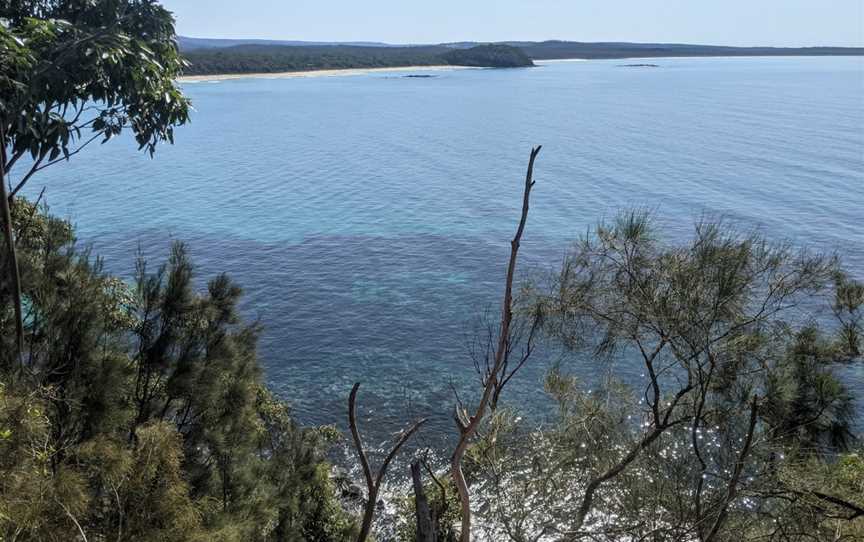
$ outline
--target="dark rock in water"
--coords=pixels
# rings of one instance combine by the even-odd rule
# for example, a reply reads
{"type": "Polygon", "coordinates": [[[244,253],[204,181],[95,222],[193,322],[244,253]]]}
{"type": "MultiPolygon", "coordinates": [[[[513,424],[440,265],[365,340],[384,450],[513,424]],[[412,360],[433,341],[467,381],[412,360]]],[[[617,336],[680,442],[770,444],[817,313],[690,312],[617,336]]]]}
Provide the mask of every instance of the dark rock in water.
{"type": "Polygon", "coordinates": [[[352,479],[349,473],[344,469],[337,467],[332,468],[331,476],[338,493],[340,500],[349,507],[357,507],[362,505],[364,498],[364,489],[352,479]]]}
{"type": "Polygon", "coordinates": [[[656,64],[652,64],[643,63],[639,64],[631,64],[619,65],[619,67],[627,67],[634,68],[641,67],[656,68],[660,67],[660,66],[656,64]]]}
{"type": "Polygon", "coordinates": [[[342,497],[348,501],[354,503],[362,503],[364,498],[364,491],[359,485],[355,484],[351,484],[342,490],[342,497]]]}
{"type": "Polygon", "coordinates": [[[410,78],[431,78],[436,77],[435,75],[423,74],[408,74],[410,75],[406,75],[403,77],[410,78]]]}

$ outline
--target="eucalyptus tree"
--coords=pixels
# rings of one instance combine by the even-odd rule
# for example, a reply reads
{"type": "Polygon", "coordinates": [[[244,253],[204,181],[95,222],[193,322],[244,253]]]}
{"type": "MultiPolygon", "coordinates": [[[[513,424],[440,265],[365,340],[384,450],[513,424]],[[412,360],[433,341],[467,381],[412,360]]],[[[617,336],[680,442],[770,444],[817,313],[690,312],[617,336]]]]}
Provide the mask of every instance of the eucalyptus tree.
{"type": "MultiPolygon", "coordinates": [[[[189,120],[190,105],[175,81],[184,66],[176,41],[173,15],[154,0],[4,0],[0,5],[0,179],[0,196],[12,206],[15,197],[36,173],[69,159],[96,141],[106,142],[129,128],[141,149],[153,154],[161,141],[173,142],[173,129],[189,120]]],[[[23,340],[20,296],[21,292],[9,209],[5,202],[2,207],[2,217],[10,263],[10,288],[17,314],[19,349],[23,340]]]]}

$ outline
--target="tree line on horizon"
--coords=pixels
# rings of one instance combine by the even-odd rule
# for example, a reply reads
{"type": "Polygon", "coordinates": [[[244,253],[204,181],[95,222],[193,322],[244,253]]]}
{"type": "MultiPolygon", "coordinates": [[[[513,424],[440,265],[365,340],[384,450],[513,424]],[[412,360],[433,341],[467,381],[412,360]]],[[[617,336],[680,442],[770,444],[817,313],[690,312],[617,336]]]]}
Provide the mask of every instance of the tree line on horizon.
{"type": "Polygon", "coordinates": [[[669,44],[610,43],[589,43],[562,41],[482,43],[466,42],[454,44],[400,46],[345,44],[292,44],[245,42],[238,40],[214,41],[181,39],[181,52],[189,64],[183,72],[188,75],[205,75],[247,73],[270,73],[330,69],[370,68],[441,65],[508,68],[532,66],[535,60],[571,59],[611,59],[679,57],[750,56],[827,56],[864,55],[864,48],[834,47],[779,48],[775,47],[741,47],[669,44]]]}
{"type": "Polygon", "coordinates": [[[223,48],[206,48],[187,51],[182,54],[189,65],[183,70],[186,75],[203,75],[249,73],[268,73],[336,69],[401,67],[410,66],[433,66],[444,65],[478,67],[525,67],[534,65],[532,61],[521,49],[501,44],[479,45],[465,49],[454,49],[438,46],[392,47],[323,45],[305,46],[254,45],[250,44],[223,48]]]}
{"type": "MultiPolygon", "coordinates": [[[[838,365],[862,362],[864,286],[835,256],[804,251],[723,224],[697,223],[688,242],[666,243],[645,212],[626,212],[584,235],[548,279],[522,283],[518,279],[518,254],[529,217],[538,147],[530,153],[520,214],[503,275],[501,312],[479,339],[464,376],[479,383],[472,397],[454,397],[452,454],[448,465],[433,464],[421,450],[409,457],[411,486],[394,499],[400,513],[393,538],[426,542],[483,539],[519,542],[552,540],[851,541],[864,537],[864,467],[853,393],[836,375],[838,365]],[[538,425],[508,405],[508,385],[527,363],[542,363],[535,346],[542,336],[577,355],[550,366],[544,385],[557,408],[551,424],[538,425]],[[612,378],[590,391],[574,375],[575,363],[603,363],[611,359],[640,366],[645,387],[628,386],[612,378]]],[[[175,244],[166,262],[155,265],[140,259],[132,282],[104,273],[99,258],[77,244],[72,226],[21,192],[42,169],[62,166],[84,148],[131,131],[142,150],[152,153],[188,120],[190,105],[174,81],[186,66],[178,50],[172,17],[156,0],[14,0],[0,7],[0,216],[4,240],[0,255],[0,537],[13,541],[347,541],[384,540],[377,498],[394,459],[423,427],[421,419],[400,432],[382,458],[366,449],[354,412],[362,383],[345,392],[350,437],[331,427],[303,427],[293,419],[289,402],[268,390],[256,352],[262,323],[247,323],[236,309],[243,290],[226,275],[217,275],[197,290],[195,268],[183,244],[175,244]],[[353,446],[367,487],[356,508],[341,499],[327,451],[342,440],[353,446]]]]}

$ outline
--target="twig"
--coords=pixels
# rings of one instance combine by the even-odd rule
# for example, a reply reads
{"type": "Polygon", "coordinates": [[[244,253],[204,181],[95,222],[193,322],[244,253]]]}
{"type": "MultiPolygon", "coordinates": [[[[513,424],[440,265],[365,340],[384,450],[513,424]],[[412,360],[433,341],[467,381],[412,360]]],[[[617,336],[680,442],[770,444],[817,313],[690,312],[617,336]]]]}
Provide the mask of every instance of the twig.
{"type": "Polygon", "coordinates": [[[81,525],[67,507],[61,502],[55,498],[55,502],[62,508],[65,513],[71,520],[73,522],[82,538],[83,542],[88,542],[86,535],[81,525]]]}
{"type": "Polygon", "coordinates": [[[428,448],[421,460],[422,465],[434,482],[438,487],[441,493],[442,501],[444,503],[446,503],[446,488],[436,475],[434,471],[429,464],[428,459],[428,448]]]}
{"type": "Polygon", "coordinates": [[[31,168],[28,172],[16,186],[9,195],[10,198],[14,197],[34,174],[44,169],[60,162],[68,160],[70,157],[79,153],[91,143],[103,135],[100,131],[73,151],[68,153],[66,156],[56,159],[45,164],[41,164],[44,157],[40,158],[31,168]]]}

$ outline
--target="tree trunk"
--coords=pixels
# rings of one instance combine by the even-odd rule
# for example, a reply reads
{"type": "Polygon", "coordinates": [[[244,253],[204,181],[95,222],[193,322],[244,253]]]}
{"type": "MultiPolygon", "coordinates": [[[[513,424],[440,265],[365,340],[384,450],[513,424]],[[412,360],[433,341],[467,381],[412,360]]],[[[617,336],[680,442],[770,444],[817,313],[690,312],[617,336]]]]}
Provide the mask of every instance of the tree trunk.
{"type": "Polygon", "coordinates": [[[0,218],[3,224],[4,235],[6,239],[8,258],[8,272],[12,293],[16,324],[16,335],[17,353],[19,357],[23,354],[24,344],[23,318],[22,311],[22,296],[20,282],[20,277],[15,246],[9,197],[7,192],[5,167],[6,161],[6,141],[4,129],[4,123],[0,122],[0,198],[2,202],[0,206],[0,218]]]}
{"type": "Polygon", "coordinates": [[[416,542],[436,542],[435,530],[435,526],[427,497],[422,482],[420,471],[420,461],[413,461],[410,466],[415,499],[416,519],[416,542]]]}
{"type": "Polygon", "coordinates": [[[364,507],[364,512],[361,524],[361,529],[358,538],[358,542],[365,542],[369,537],[374,519],[374,515],[376,510],[378,497],[376,488],[368,490],[368,499],[364,507]]]}

